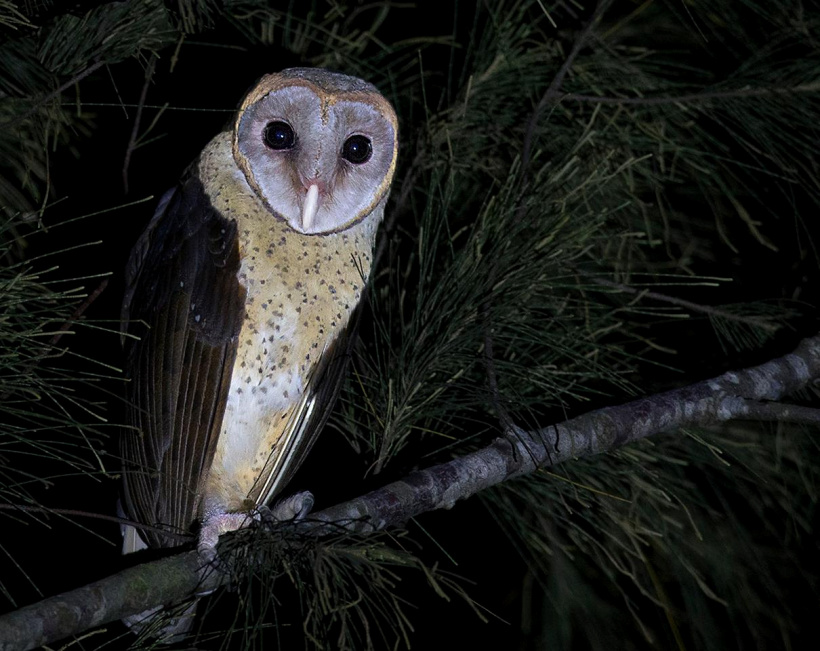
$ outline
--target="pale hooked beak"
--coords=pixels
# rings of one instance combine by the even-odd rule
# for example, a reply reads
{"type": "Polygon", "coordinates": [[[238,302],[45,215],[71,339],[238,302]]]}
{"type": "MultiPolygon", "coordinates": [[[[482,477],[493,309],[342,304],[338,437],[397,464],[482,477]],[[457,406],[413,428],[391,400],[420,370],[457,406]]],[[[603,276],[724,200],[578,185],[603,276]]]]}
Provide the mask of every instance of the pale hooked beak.
{"type": "Polygon", "coordinates": [[[302,210],[302,228],[306,231],[310,230],[313,224],[319,205],[319,189],[317,183],[311,183],[308,188],[302,210]]]}

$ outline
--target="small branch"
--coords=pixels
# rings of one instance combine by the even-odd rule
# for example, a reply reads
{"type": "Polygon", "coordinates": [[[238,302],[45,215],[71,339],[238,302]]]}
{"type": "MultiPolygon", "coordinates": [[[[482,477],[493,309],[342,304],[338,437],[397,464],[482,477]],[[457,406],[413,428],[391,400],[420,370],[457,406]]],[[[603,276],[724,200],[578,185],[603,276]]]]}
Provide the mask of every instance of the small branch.
{"type": "Polygon", "coordinates": [[[142,530],[153,531],[168,536],[176,537],[183,541],[187,541],[192,540],[192,535],[176,533],[169,531],[168,528],[156,527],[146,525],[121,517],[84,511],[80,510],[48,507],[42,506],[32,506],[13,504],[0,504],[0,510],[15,511],[30,513],[40,513],[96,519],[134,527],[142,530]]]}
{"type": "Polygon", "coordinates": [[[75,310],[71,316],[59,329],[49,342],[49,346],[55,346],[60,340],[65,332],[70,328],[71,324],[78,320],[107,287],[109,279],[105,278],[99,284],[75,310]]]}
{"type": "Polygon", "coordinates": [[[613,0],[600,0],[590,20],[577,37],[569,54],[538,103],[527,125],[523,142],[522,155],[522,170],[525,174],[530,162],[532,146],[536,127],[544,110],[548,104],[560,96],[560,90],[564,80],[579,53],[587,44],[595,27],[613,0]]]}
{"type": "Polygon", "coordinates": [[[695,303],[687,300],[644,289],[640,289],[591,275],[583,271],[577,270],[579,274],[599,285],[616,289],[621,292],[638,296],[642,298],[647,298],[681,307],[691,311],[726,320],[755,326],[770,332],[777,330],[779,326],[764,318],[738,315],[716,307],[695,303]]]}
{"type": "Polygon", "coordinates": [[[497,378],[497,373],[495,368],[493,340],[489,320],[487,307],[484,303],[481,307],[482,317],[484,321],[484,362],[486,371],[488,387],[493,406],[497,413],[503,429],[506,433],[514,430],[514,422],[503,404],[498,387],[497,378]]]}
{"type": "Polygon", "coordinates": [[[805,93],[820,92],[820,82],[814,82],[791,87],[747,88],[722,91],[706,91],[676,96],[650,97],[609,97],[579,94],[564,94],[561,99],[590,103],[621,105],[652,106],[701,102],[719,99],[734,99],[775,95],[786,95],[796,93],[805,93]]]}
{"type": "Polygon", "coordinates": [[[425,152],[422,147],[418,147],[417,154],[404,175],[398,197],[393,204],[381,229],[381,234],[379,244],[375,251],[371,268],[377,271],[379,263],[387,249],[388,243],[402,214],[406,211],[411,192],[415,186],[425,152]]]}
{"type": "Polygon", "coordinates": [[[145,72],[145,80],[141,91],[134,122],[124,159],[122,174],[124,194],[128,194],[129,187],[128,178],[128,173],[131,157],[136,146],[143,111],[147,96],[148,89],[153,76],[157,58],[157,55],[152,55],[145,72]]]}
{"type": "Polygon", "coordinates": [[[78,83],[104,65],[105,61],[100,61],[90,66],[41,99],[27,111],[21,115],[4,122],[0,123],[0,128],[8,128],[20,122],[25,120],[37,112],[40,108],[72,86],[78,83]]]}
{"type": "MultiPolygon", "coordinates": [[[[481,304],[480,311],[484,334],[484,345],[483,356],[487,379],[487,383],[492,403],[501,423],[503,431],[508,433],[514,430],[515,426],[512,418],[504,405],[498,388],[497,375],[495,365],[493,340],[490,321],[488,300],[481,304]]],[[[490,286],[495,285],[495,267],[492,267],[490,277],[490,286]]]]}
{"type": "MultiPolygon", "coordinates": [[[[589,21],[576,38],[571,51],[553,78],[548,87],[536,106],[527,123],[522,145],[520,184],[522,188],[526,188],[529,178],[529,170],[532,154],[532,149],[535,138],[535,132],[543,112],[549,103],[559,101],[561,94],[561,87],[565,78],[582,49],[586,46],[592,34],[594,28],[613,0],[598,0],[598,3],[589,21]]],[[[519,223],[523,220],[526,211],[525,204],[521,201],[515,211],[515,224],[519,223]]]]}
{"type": "MultiPolygon", "coordinates": [[[[344,531],[368,532],[400,524],[427,511],[453,507],[456,502],[497,484],[570,459],[602,453],[645,437],[686,427],[703,426],[732,420],[771,419],[818,424],[817,410],[771,403],[820,380],[820,334],[802,341],[792,353],[755,367],[732,372],[682,388],[595,411],[547,428],[530,431],[518,430],[473,453],[415,473],[361,497],[317,513],[302,526],[316,535],[344,531]]],[[[0,617],[0,651],[21,651],[47,644],[158,605],[176,603],[198,591],[216,588],[224,579],[212,572],[200,580],[201,561],[193,551],[130,569],[74,591],[45,600],[0,617]]]]}

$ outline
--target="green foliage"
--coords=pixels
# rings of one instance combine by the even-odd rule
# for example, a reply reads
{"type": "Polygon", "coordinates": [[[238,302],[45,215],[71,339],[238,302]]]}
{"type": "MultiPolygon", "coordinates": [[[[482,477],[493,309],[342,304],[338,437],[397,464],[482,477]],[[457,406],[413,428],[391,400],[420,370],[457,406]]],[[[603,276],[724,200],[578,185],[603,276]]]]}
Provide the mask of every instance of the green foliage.
{"type": "MultiPolygon", "coordinates": [[[[365,421],[348,424],[357,440],[368,441],[378,469],[421,431],[449,435],[490,403],[501,403],[517,417],[526,419],[529,408],[570,407],[603,393],[635,391],[634,372],[638,364],[675,364],[668,356],[650,355],[652,347],[678,348],[677,342],[662,338],[663,321],[708,315],[723,345],[740,348],[765,345],[801,308],[781,300],[718,306],[686,301],[663,292],[667,286],[686,292],[723,283],[707,276],[721,256],[738,252],[737,242],[753,237],[749,257],[759,245],[776,250],[767,233],[782,235],[776,222],[800,200],[806,210],[820,199],[815,178],[806,177],[813,164],[786,164],[777,150],[788,142],[790,161],[816,160],[818,98],[810,79],[820,70],[813,50],[779,86],[772,81],[770,60],[756,51],[763,81],[750,93],[751,61],[741,58],[744,77],[731,72],[718,81],[713,72],[693,67],[700,54],[677,50],[694,39],[689,25],[675,24],[655,7],[645,24],[662,24],[676,51],[635,46],[639,11],[599,27],[607,40],[583,50],[560,92],[548,88],[570,47],[557,48],[551,19],[530,3],[508,3],[477,19],[461,61],[425,81],[428,107],[444,105],[407,137],[418,144],[405,177],[414,180],[415,191],[399,200],[400,219],[412,215],[390,241],[389,267],[375,284],[376,331],[381,341],[359,376],[360,385],[370,378],[365,421]],[[499,395],[491,396],[484,359],[488,335],[493,345],[499,395]],[[645,103],[619,103],[617,98],[649,95],[645,103]],[[595,103],[590,97],[606,96],[614,103],[595,103]],[[800,141],[790,135],[802,129],[800,141]]],[[[812,254],[812,241],[800,238],[801,257],[812,254]]],[[[798,220],[795,236],[804,235],[804,225],[798,220]]]]}
{"type": "MultiPolygon", "coordinates": [[[[67,278],[59,274],[57,266],[46,267],[49,258],[19,258],[20,231],[28,231],[31,227],[9,218],[0,227],[0,258],[4,263],[0,270],[0,510],[0,518],[44,523],[46,514],[23,510],[38,504],[31,490],[53,485],[57,478],[72,474],[102,477],[107,473],[100,454],[104,423],[101,405],[82,392],[83,386],[103,380],[111,381],[110,369],[96,368],[79,370],[77,357],[69,351],[63,338],[73,335],[77,317],[76,308],[85,296],[82,283],[88,279],[67,278]]],[[[20,578],[16,576],[0,579],[0,593],[14,604],[14,597],[4,582],[20,578]]],[[[21,575],[27,574],[24,566],[16,566],[21,575]]],[[[0,541],[0,555],[8,553],[0,541]]]]}
{"type": "MultiPolygon", "coordinates": [[[[179,55],[207,40],[271,59],[332,68],[370,79],[395,103],[401,119],[401,158],[353,370],[333,422],[359,455],[351,475],[395,476],[487,443],[511,421],[529,428],[712,374],[792,344],[795,332],[816,331],[818,259],[810,225],[820,203],[817,144],[820,140],[820,14],[798,2],[611,2],[588,32],[591,4],[529,0],[449,5],[419,31],[408,28],[414,9],[389,3],[309,2],[278,9],[261,0],[109,2],[86,10],[28,12],[0,0],[0,29],[9,37],[0,49],[0,203],[8,216],[4,275],[0,280],[3,401],[13,410],[32,397],[56,406],[71,398],[66,378],[44,369],[55,348],[43,344],[70,315],[82,291],[59,291],[32,263],[12,256],[19,229],[42,218],[57,195],[49,181],[52,154],[70,149],[83,165],[86,140],[97,124],[83,93],[86,81],[111,79],[126,86],[128,61],[172,75],[179,55]]],[[[801,568],[814,533],[818,458],[804,430],[748,424],[663,438],[599,457],[578,460],[495,489],[483,497],[488,528],[495,520],[531,569],[519,591],[533,619],[520,644],[553,648],[732,648],[736,639],[796,645],[803,620],[790,610],[789,589],[818,590],[816,568],[801,568]]],[[[388,537],[307,542],[280,532],[237,547],[238,614],[205,644],[250,646],[289,639],[283,592],[298,604],[300,638],[308,648],[396,648],[413,644],[413,620],[398,578],[420,573],[435,594],[465,594],[457,584],[388,537]]],[[[73,470],[92,473],[86,427],[39,409],[15,413],[16,425],[0,430],[0,438],[68,462],[73,470]]],[[[22,478],[12,476],[0,455],[0,497],[23,500],[22,478]]],[[[165,104],[148,129],[162,130],[170,112],[165,104]]]]}
{"type": "MultiPolygon", "coordinates": [[[[244,648],[270,648],[274,640],[279,648],[298,646],[322,649],[391,648],[410,647],[413,629],[413,611],[419,606],[402,595],[402,583],[422,581],[429,591],[428,597],[446,603],[456,595],[470,602],[470,598],[453,576],[435,566],[428,567],[406,548],[411,543],[406,536],[386,533],[364,536],[353,536],[343,533],[320,540],[299,534],[298,528],[285,526],[266,534],[251,530],[237,533],[220,546],[237,581],[248,582],[238,598],[241,604],[230,627],[232,641],[244,648]],[[283,621],[278,610],[289,599],[297,599],[304,621],[283,621]]],[[[226,595],[218,595],[213,603],[206,605],[203,620],[206,629],[210,611],[214,612],[226,595]]],[[[207,629],[198,632],[200,639],[208,639],[207,629]]]]}
{"type": "MultiPolygon", "coordinates": [[[[680,22],[658,4],[633,11],[616,3],[572,65],[559,90],[549,86],[572,48],[571,39],[555,41],[551,20],[527,3],[506,3],[479,19],[459,63],[424,80],[428,117],[412,140],[419,143],[407,173],[415,189],[397,205],[407,219],[392,237],[373,300],[375,342],[359,359],[342,425],[377,472],[408,464],[421,449],[431,458],[445,458],[501,429],[507,417],[532,428],[636,392],[650,394],[679,362],[690,369],[717,347],[727,352],[762,349],[791,325],[818,316],[813,295],[805,305],[787,299],[804,287],[767,287],[739,302],[719,276],[741,278],[763,249],[794,252],[808,275],[815,275],[818,260],[806,221],[817,208],[818,51],[804,35],[816,33],[818,16],[801,16],[802,33],[795,30],[793,15],[754,8],[722,34],[718,12],[700,13],[722,37],[705,43],[689,22],[680,22]],[[704,57],[721,55],[721,67],[704,68],[704,57]]],[[[728,648],[737,640],[758,640],[765,645],[799,640],[801,622],[786,599],[812,535],[817,456],[803,429],[780,433],[777,453],[767,428],[748,427],[703,433],[696,443],[671,438],[634,446],[605,458],[584,459],[489,492],[483,501],[530,565],[543,610],[534,604],[532,638],[555,648],[620,648],[625,637],[637,646],[728,648]],[[790,542],[757,531],[795,530],[790,542]],[[715,463],[714,453],[736,455],[734,464],[715,463]],[[745,503],[751,484],[757,489],[751,508],[745,503]]],[[[817,573],[807,572],[798,588],[817,595],[817,573]]]]}
{"type": "Polygon", "coordinates": [[[533,636],[549,647],[565,648],[577,638],[579,625],[597,630],[587,641],[588,648],[606,649],[631,630],[640,630],[647,641],[663,648],[731,648],[737,640],[747,640],[751,630],[761,648],[776,648],[800,629],[799,610],[773,606],[792,603],[790,591],[817,598],[817,577],[805,572],[800,550],[811,547],[814,533],[811,514],[818,490],[818,447],[804,428],[752,428],[735,425],[722,432],[688,432],[684,438],[641,442],[600,459],[585,459],[503,486],[486,496],[487,507],[528,558],[551,606],[534,607],[533,618],[540,622],[533,636]],[[612,619],[613,610],[630,615],[612,619]]]}

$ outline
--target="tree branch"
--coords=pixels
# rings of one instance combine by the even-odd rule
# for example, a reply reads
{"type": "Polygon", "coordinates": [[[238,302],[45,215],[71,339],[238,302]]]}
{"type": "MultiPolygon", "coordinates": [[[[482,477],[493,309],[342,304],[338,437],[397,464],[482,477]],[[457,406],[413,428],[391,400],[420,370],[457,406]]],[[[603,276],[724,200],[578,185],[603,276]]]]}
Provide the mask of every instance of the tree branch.
{"type": "MultiPolygon", "coordinates": [[[[517,427],[485,448],[411,475],[356,499],[317,513],[301,527],[318,535],[343,529],[353,532],[367,532],[401,524],[422,513],[441,508],[451,508],[458,501],[497,484],[570,459],[601,453],[652,435],[689,426],[703,426],[733,420],[779,420],[817,424],[817,412],[805,408],[772,403],[820,379],[820,334],[802,341],[792,353],[763,364],[617,406],[603,408],[553,426],[527,432],[517,427]]],[[[200,578],[201,561],[195,552],[188,552],[133,568],[78,589],[0,616],[0,651],[25,651],[153,607],[175,603],[196,592],[215,588],[224,580],[213,572],[200,578]]]]}
{"type": "Polygon", "coordinates": [[[78,589],[50,598],[0,617],[0,651],[20,651],[38,647],[145,610],[153,605],[175,603],[183,600],[198,590],[217,587],[220,577],[212,572],[202,584],[199,569],[202,563],[196,551],[192,551],[131,568],[78,589]]]}
{"type": "MultiPolygon", "coordinates": [[[[458,501],[497,484],[570,459],[602,453],[648,436],[685,427],[702,426],[732,420],[755,420],[763,410],[759,402],[778,400],[820,379],[820,334],[802,341],[793,353],[758,366],[725,374],[712,379],[617,406],[600,409],[553,426],[528,432],[517,428],[487,447],[445,463],[418,472],[363,496],[318,513],[315,518],[338,525],[343,522],[350,531],[365,532],[400,524],[412,517],[441,508],[450,508],[458,501]]],[[[791,407],[792,411],[785,420],[792,421],[798,410],[803,417],[801,408],[791,407]]],[[[773,409],[768,409],[764,420],[772,420],[773,409]]]]}

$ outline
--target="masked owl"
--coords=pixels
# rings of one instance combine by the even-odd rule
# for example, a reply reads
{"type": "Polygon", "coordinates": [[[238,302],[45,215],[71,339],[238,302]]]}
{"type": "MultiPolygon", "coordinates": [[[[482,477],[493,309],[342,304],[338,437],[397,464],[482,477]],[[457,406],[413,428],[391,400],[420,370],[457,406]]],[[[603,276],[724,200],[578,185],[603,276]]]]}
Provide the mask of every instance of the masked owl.
{"type": "MultiPolygon", "coordinates": [[[[180,183],[163,197],[150,224],[133,249],[127,269],[123,316],[127,349],[129,429],[123,437],[125,511],[133,520],[174,533],[187,533],[198,521],[214,545],[220,532],[237,527],[247,514],[279,493],[298,468],[325,423],[340,387],[347,351],[348,329],[370,272],[376,231],[383,215],[396,164],[398,128],[394,110],[376,88],[360,79],[319,69],[294,68],[263,77],[243,101],[231,129],[214,137],[180,183]]],[[[126,535],[125,551],[179,545],[181,539],[151,529],[126,535]]]]}

